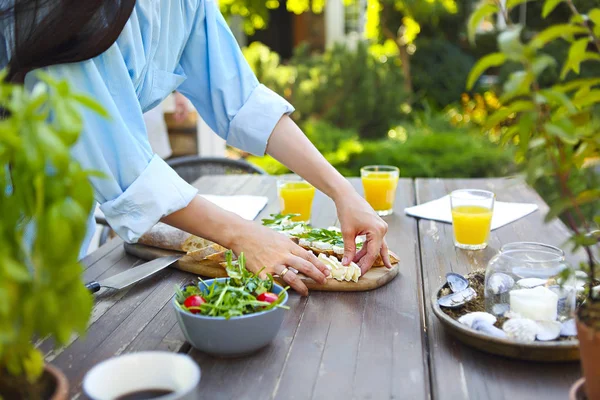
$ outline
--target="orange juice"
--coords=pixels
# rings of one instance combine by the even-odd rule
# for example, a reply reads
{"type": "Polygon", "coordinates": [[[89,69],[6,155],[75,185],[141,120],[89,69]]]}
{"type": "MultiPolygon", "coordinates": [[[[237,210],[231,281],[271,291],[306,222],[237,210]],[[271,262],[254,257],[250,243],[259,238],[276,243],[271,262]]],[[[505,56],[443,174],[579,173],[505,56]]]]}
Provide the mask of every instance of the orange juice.
{"type": "Polygon", "coordinates": [[[362,176],[362,182],[364,190],[365,198],[375,211],[385,211],[392,210],[394,202],[398,180],[398,176],[387,172],[372,172],[362,176]]]}
{"type": "Polygon", "coordinates": [[[278,191],[280,203],[281,211],[282,214],[301,214],[298,216],[293,218],[293,221],[310,221],[312,202],[315,195],[315,188],[306,182],[286,182],[279,186],[278,191]]]}
{"type": "Polygon", "coordinates": [[[452,210],[452,218],[455,241],[464,245],[481,245],[487,243],[490,232],[491,222],[493,211],[486,207],[470,205],[455,206],[452,210]]]}

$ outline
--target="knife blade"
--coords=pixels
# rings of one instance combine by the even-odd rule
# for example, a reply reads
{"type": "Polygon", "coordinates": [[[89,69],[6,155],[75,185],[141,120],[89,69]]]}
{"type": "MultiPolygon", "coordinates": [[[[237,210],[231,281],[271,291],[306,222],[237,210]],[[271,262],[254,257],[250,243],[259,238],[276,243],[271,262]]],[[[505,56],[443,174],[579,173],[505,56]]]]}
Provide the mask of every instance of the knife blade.
{"type": "Polygon", "coordinates": [[[171,265],[182,257],[182,255],[175,255],[163,257],[150,261],[138,266],[100,281],[92,281],[85,284],[86,288],[92,293],[96,293],[103,287],[119,290],[127,287],[171,265]]]}

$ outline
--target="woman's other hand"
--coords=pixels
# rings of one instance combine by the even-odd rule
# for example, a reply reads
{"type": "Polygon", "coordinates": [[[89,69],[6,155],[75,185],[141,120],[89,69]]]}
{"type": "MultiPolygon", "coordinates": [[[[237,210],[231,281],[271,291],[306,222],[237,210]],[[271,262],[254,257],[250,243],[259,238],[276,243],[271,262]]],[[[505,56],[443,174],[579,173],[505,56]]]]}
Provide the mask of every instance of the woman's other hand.
{"type": "Polygon", "coordinates": [[[338,217],[340,221],[344,243],[344,257],[342,263],[346,265],[353,261],[359,265],[363,274],[368,271],[376,260],[378,255],[381,255],[384,265],[388,268],[392,268],[385,238],[388,228],[387,224],[355,190],[352,189],[347,191],[335,199],[337,209],[338,217]],[[360,251],[356,252],[356,246],[355,242],[356,236],[366,235],[366,239],[360,251]]]}

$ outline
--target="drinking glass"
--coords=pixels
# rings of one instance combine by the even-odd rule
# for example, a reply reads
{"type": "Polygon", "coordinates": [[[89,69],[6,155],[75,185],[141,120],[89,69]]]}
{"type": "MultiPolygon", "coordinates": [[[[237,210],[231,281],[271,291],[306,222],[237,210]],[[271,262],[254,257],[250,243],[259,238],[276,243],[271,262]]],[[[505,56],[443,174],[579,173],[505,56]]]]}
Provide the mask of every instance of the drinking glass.
{"type": "Polygon", "coordinates": [[[277,180],[278,195],[280,204],[280,209],[282,214],[300,214],[292,219],[292,221],[310,223],[312,203],[315,195],[315,188],[304,180],[298,177],[288,177],[277,180]]]}
{"type": "Polygon", "coordinates": [[[495,200],[495,194],[489,191],[472,189],[466,189],[453,191],[450,196],[455,247],[470,250],[478,250],[485,249],[488,243],[495,200]]]}
{"type": "Polygon", "coordinates": [[[361,167],[361,176],[365,197],[367,201],[380,216],[386,216],[393,214],[393,209],[399,175],[399,168],[392,166],[378,165],[361,167]]]}

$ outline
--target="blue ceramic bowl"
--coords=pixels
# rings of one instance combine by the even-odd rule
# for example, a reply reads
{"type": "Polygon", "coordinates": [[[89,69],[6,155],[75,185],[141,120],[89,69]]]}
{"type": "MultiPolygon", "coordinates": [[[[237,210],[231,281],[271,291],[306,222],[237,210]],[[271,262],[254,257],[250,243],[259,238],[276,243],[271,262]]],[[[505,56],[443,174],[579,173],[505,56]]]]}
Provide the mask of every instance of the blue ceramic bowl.
{"type": "MultiPolygon", "coordinates": [[[[173,303],[178,321],[186,339],[194,348],[212,355],[223,357],[237,357],[250,354],[268,345],[276,336],[282,324],[285,310],[281,308],[274,308],[269,310],[227,319],[223,317],[210,317],[183,311],[176,303],[176,297],[173,297],[173,303]]],[[[214,281],[224,282],[229,278],[217,278],[204,281],[209,287],[214,281]]],[[[281,286],[273,284],[272,293],[278,294],[284,290],[281,286]]],[[[287,304],[288,299],[287,291],[281,305],[287,304]]],[[[206,290],[206,286],[200,283],[199,288],[206,290]]]]}

